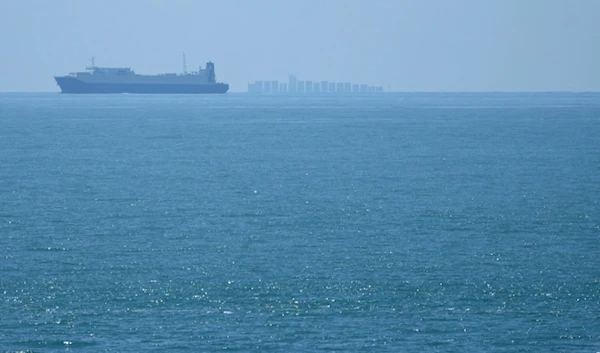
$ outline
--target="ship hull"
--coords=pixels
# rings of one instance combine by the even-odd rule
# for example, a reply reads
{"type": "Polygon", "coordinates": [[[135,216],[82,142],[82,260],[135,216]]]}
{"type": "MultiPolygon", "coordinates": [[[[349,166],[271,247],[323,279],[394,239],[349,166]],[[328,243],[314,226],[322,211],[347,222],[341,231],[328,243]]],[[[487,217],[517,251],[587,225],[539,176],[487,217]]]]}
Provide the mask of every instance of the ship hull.
{"type": "Polygon", "coordinates": [[[94,83],[84,82],[74,77],[66,76],[54,78],[60,88],[62,93],[75,94],[106,94],[127,93],[150,94],[220,94],[225,93],[229,90],[229,85],[224,83],[206,84],[194,84],[158,83],[154,84],[150,83],[94,83]]]}

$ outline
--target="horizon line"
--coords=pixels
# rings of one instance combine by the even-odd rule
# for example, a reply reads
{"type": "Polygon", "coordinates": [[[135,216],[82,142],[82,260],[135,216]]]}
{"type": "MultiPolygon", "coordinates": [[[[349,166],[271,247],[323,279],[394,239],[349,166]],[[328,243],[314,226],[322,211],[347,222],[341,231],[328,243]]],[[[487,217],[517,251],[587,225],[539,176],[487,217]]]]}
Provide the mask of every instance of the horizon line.
{"type": "MultiPolygon", "coordinates": [[[[303,96],[326,95],[358,95],[365,94],[370,95],[396,93],[407,94],[411,94],[415,93],[422,94],[430,93],[473,94],[491,94],[495,93],[499,94],[522,93],[600,93],[600,89],[598,90],[479,90],[475,91],[465,90],[450,90],[446,91],[442,90],[413,90],[399,91],[367,92],[350,92],[346,93],[328,92],[264,92],[259,93],[244,91],[230,91],[225,94],[240,94],[263,95],[274,95],[303,96]]],[[[53,93],[69,95],[118,95],[119,93],[114,94],[110,93],[84,94],[66,94],[59,91],[0,91],[0,94],[48,94],[53,93]]],[[[166,95],[164,94],[147,94],[150,95],[166,95]]],[[[200,94],[184,94],[187,95],[202,95],[200,94]]],[[[138,94],[136,93],[126,93],[129,94],[138,94]]]]}

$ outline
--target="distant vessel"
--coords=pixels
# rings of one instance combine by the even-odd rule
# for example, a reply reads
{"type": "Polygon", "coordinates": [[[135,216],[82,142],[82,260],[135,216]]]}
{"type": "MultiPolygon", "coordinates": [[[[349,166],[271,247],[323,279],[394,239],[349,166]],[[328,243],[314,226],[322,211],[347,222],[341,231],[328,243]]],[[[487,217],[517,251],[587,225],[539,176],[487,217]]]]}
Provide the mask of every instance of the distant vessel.
{"type": "Polygon", "coordinates": [[[180,74],[171,73],[152,75],[144,75],[136,74],[130,67],[118,68],[96,67],[92,57],[92,66],[87,67],[85,72],[75,72],[65,76],[58,76],[54,77],[62,93],[125,93],[172,94],[195,93],[193,94],[226,93],[229,88],[229,84],[216,82],[215,70],[213,62],[208,62],[205,69],[199,68],[198,72],[187,72],[184,54],[184,72],[180,74]]]}

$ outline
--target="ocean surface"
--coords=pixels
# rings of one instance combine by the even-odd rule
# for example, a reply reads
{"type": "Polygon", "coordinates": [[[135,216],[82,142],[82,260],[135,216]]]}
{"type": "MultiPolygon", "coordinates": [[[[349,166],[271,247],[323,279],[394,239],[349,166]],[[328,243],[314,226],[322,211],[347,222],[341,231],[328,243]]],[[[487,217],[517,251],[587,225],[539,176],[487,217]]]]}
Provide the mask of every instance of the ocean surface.
{"type": "Polygon", "coordinates": [[[0,94],[0,352],[204,352],[208,351],[479,352],[600,352],[600,93],[388,94],[353,96],[254,96],[240,93],[214,96],[82,95],[40,94],[0,94]]]}

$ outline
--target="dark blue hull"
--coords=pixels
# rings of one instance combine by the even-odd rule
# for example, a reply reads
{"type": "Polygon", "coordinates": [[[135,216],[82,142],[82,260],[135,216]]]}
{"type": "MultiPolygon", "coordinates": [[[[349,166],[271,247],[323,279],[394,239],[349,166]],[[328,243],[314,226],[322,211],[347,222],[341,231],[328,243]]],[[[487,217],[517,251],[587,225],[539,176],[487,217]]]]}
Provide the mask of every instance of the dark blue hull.
{"type": "Polygon", "coordinates": [[[67,76],[61,77],[54,77],[60,88],[62,93],[83,94],[89,94],[100,93],[104,94],[111,93],[129,93],[152,94],[212,94],[225,93],[229,90],[229,85],[224,83],[208,84],[153,84],[101,83],[87,83],[73,77],[67,76]]]}

